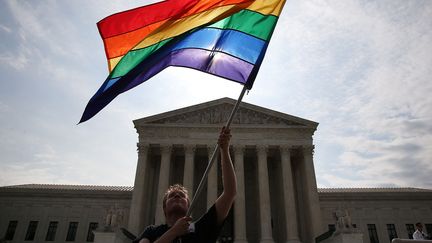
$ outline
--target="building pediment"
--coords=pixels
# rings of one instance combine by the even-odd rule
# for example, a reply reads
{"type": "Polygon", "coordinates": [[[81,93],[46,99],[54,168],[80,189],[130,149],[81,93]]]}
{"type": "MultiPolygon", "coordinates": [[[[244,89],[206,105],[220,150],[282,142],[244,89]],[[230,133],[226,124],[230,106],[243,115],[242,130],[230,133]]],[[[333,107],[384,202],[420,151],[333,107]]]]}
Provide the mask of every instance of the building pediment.
{"type": "MultiPolygon", "coordinates": [[[[235,104],[237,101],[229,98],[220,99],[164,113],[136,120],[134,122],[136,126],[155,124],[163,125],[176,124],[201,125],[222,124],[226,123],[235,104]]],[[[284,126],[285,127],[290,126],[316,128],[317,123],[261,107],[242,102],[233,120],[232,124],[251,125],[284,126]]]]}

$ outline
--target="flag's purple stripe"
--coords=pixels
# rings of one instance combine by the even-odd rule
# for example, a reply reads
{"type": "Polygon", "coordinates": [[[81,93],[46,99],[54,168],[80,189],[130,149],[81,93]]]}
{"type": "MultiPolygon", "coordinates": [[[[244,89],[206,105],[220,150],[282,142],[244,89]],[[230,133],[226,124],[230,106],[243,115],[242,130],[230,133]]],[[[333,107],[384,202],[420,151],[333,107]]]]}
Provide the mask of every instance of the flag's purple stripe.
{"type": "MultiPolygon", "coordinates": [[[[221,52],[211,51],[200,49],[183,49],[172,52],[170,55],[164,57],[154,64],[150,63],[141,68],[144,70],[128,84],[122,92],[126,91],[142,83],[169,66],[174,66],[187,67],[199,70],[208,73],[235,81],[240,83],[245,84],[254,65],[240,59],[221,52]]],[[[124,80],[120,81],[124,83],[124,80]]]]}
{"type": "Polygon", "coordinates": [[[104,84],[108,84],[114,81],[114,84],[108,89],[101,88],[92,98],[87,105],[80,122],[84,122],[96,114],[112,101],[118,95],[144,82],[162,70],[169,66],[177,66],[193,68],[198,70],[245,84],[253,69],[254,65],[225,53],[200,49],[182,49],[171,52],[169,55],[149,59],[154,61],[141,63],[129,73],[122,77],[106,80],[104,84]]]}

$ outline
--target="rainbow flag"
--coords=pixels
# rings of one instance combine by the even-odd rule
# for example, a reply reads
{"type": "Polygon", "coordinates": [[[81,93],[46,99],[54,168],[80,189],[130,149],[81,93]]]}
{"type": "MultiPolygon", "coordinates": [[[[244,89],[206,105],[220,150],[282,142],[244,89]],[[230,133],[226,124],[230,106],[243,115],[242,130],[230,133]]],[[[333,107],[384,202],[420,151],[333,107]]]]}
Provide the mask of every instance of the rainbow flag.
{"type": "Polygon", "coordinates": [[[188,67],[231,80],[245,85],[250,90],[264,57],[265,52],[279,16],[286,0],[168,0],[161,2],[114,14],[102,20],[97,24],[104,43],[110,74],[96,93],[89,101],[81,118],[80,123],[90,119],[107,105],[118,95],[144,82],[169,66],[188,67]]]}

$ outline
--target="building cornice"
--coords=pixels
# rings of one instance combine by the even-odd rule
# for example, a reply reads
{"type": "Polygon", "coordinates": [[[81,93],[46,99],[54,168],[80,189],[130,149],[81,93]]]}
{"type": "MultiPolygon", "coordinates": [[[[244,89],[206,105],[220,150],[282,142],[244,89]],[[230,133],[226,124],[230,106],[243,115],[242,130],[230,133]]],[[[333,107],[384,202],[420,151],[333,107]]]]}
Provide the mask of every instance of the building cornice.
{"type": "MultiPolygon", "coordinates": [[[[115,198],[130,199],[132,195],[133,186],[113,186],[91,185],[71,185],[49,184],[27,184],[23,185],[16,185],[0,187],[0,197],[57,197],[80,198],[115,198]]],[[[347,200],[392,200],[396,199],[401,200],[432,200],[432,189],[412,188],[318,188],[318,192],[320,201],[347,200]]]]}
{"type": "Polygon", "coordinates": [[[383,200],[424,200],[432,200],[432,189],[412,188],[319,188],[318,190],[320,201],[336,201],[353,200],[360,201],[383,200]]]}
{"type": "Polygon", "coordinates": [[[0,197],[52,197],[81,198],[103,198],[130,199],[132,195],[133,186],[107,186],[85,185],[69,185],[47,184],[27,184],[25,185],[17,185],[0,187],[0,197]]]}

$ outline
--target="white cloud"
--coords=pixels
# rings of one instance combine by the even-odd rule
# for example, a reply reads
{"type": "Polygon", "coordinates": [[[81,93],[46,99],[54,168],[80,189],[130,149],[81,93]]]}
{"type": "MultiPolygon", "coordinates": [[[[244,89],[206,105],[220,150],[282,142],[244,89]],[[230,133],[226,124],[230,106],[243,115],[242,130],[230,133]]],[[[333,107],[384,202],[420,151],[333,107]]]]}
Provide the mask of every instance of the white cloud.
{"type": "MultiPolygon", "coordinates": [[[[87,132],[87,143],[83,144],[78,144],[74,147],[81,152],[68,151],[69,142],[63,145],[42,144],[33,149],[31,147],[37,146],[34,142],[20,144],[24,147],[29,146],[26,150],[37,151],[32,156],[16,161],[1,161],[0,168],[3,172],[0,178],[0,185],[24,184],[29,183],[56,184],[80,184],[131,185],[133,182],[133,177],[134,173],[131,169],[136,159],[136,152],[134,154],[133,143],[128,144],[131,148],[128,152],[124,151],[119,145],[117,151],[109,149],[117,145],[110,142],[102,144],[100,140],[91,138],[87,132]],[[92,144],[91,148],[83,149],[87,145],[92,144]]],[[[43,139],[37,142],[43,142],[43,139]]]]}
{"type": "Polygon", "coordinates": [[[19,49],[18,53],[5,52],[0,54],[0,64],[3,65],[7,65],[19,71],[20,71],[24,70],[27,66],[31,55],[31,51],[27,48],[23,46],[19,49]]]}
{"type": "Polygon", "coordinates": [[[33,3],[35,2],[27,2],[7,1],[8,6],[14,18],[18,24],[18,30],[22,39],[26,45],[30,45],[34,48],[41,48],[42,45],[53,53],[64,56],[69,55],[75,55],[79,52],[74,49],[74,40],[68,38],[70,33],[76,33],[77,31],[76,27],[71,22],[64,19],[62,15],[65,12],[60,10],[57,1],[48,0],[43,2],[33,3]]]}
{"type": "Polygon", "coordinates": [[[5,113],[9,111],[10,111],[10,110],[9,106],[1,101],[0,102],[0,113],[5,113]]]}
{"type": "Polygon", "coordinates": [[[0,30],[1,30],[7,33],[11,33],[12,31],[10,28],[4,25],[0,24],[0,30]]]}

